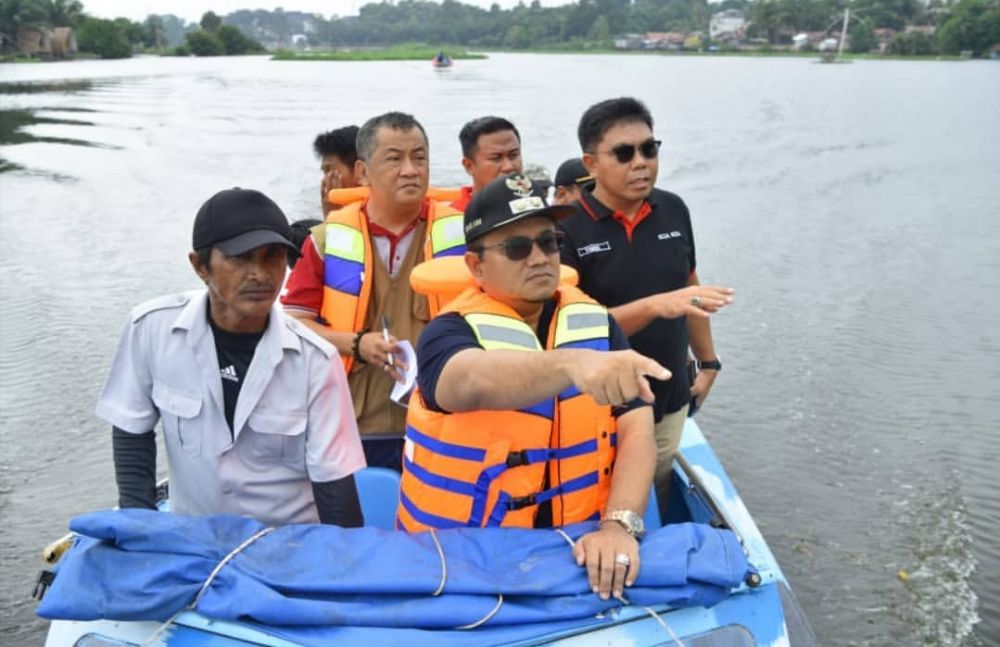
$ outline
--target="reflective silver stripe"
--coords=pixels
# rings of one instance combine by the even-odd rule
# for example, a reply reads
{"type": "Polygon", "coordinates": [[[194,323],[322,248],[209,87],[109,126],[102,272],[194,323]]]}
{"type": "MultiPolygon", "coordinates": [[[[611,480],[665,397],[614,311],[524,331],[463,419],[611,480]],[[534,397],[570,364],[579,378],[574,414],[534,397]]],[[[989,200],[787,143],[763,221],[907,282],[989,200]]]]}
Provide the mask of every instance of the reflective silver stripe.
{"type": "Polygon", "coordinates": [[[606,312],[592,312],[588,313],[582,313],[568,314],[566,321],[566,328],[570,330],[574,330],[591,327],[606,327],[608,324],[608,316],[606,312]]]}
{"type": "Polygon", "coordinates": [[[516,330],[507,327],[488,324],[478,324],[476,328],[481,341],[490,341],[506,343],[526,348],[534,351],[538,346],[537,338],[529,333],[516,330]]]}

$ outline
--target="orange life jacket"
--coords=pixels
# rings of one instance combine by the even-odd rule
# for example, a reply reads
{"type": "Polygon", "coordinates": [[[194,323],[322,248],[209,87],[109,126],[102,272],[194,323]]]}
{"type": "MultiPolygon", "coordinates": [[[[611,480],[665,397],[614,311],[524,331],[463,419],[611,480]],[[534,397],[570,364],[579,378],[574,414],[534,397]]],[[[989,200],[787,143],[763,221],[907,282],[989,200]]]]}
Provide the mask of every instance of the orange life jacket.
{"type": "MultiPolygon", "coordinates": [[[[362,209],[369,196],[368,187],[355,187],[347,189],[334,189],[328,195],[330,202],[345,206],[328,214],[325,224],[323,300],[320,315],[334,330],[351,332],[363,330],[371,294],[374,256],[366,218],[362,209]]],[[[462,223],[463,215],[443,202],[431,199],[428,210],[427,234],[424,242],[424,259],[465,254],[465,244],[462,223]]],[[[353,357],[342,357],[348,374],[353,366],[353,357]]],[[[443,190],[434,190],[436,194],[443,190]]]]}
{"type": "MultiPolygon", "coordinates": [[[[554,526],[600,518],[608,499],[617,438],[615,420],[608,405],[602,406],[572,386],[559,395],[518,411],[435,412],[426,407],[417,388],[409,401],[397,526],[408,531],[465,526],[497,526],[532,527],[540,503],[551,501],[554,526]],[[545,488],[546,465],[550,482],[545,488]]],[[[534,331],[510,308],[477,289],[467,289],[446,308],[463,316],[484,349],[543,350],[534,331]]],[[[608,351],[610,330],[607,310],[576,288],[561,283],[546,348],[585,348],[608,351]]],[[[514,376],[497,376],[497,380],[518,379],[514,376]]]]}

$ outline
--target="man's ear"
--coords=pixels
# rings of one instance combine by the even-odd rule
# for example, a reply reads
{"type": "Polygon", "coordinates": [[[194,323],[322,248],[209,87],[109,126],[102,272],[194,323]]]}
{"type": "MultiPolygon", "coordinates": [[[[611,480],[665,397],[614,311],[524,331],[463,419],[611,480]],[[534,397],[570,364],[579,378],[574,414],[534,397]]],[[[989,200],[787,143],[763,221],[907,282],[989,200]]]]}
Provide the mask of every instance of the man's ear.
{"type": "Polygon", "coordinates": [[[367,164],[359,158],[355,163],[354,168],[354,173],[355,179],[360,186],[370,186],[370,181],[368,175],[367,164]]]}
{"type": "Polygon", "coordinates": [[[198,255],[195,251],[190,251],[188,257],[192,268],[202,281],[207,283],[208,277],[208,269],[201,265],[198,255]]]}
{"type": "Polygon", "coordinates": [[[583,153],[581,158],[584,166],[591,175],[594,175],[594,167],[596,160],[595,158],[596,156],[590,153],[583,153]]]}
{"type": "Polygon", "coordinates": [[[465,263],[471,274],[478,285],[482,286],[482,259],[478,253],[473,251],[466,251],[464,257],[465,263]]]}
{"type": "Polygon", "coordinates": [[[473,160],[465,157],[463,157],[461,161],[462,161],[462,165],[465,170],[471,178],[474,174],[474,170],[475,164],[473,160]]]}

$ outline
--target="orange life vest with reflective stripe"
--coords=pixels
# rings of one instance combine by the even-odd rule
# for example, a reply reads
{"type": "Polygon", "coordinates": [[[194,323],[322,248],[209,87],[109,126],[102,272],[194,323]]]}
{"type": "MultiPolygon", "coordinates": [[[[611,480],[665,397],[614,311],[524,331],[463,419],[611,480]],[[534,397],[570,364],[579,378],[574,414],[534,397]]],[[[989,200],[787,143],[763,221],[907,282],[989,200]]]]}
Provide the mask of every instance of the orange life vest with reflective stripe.
{"type": "MultiPolygon", "coordinates": [[[[374,257],[367,219],[362,210],[369,194],[367,186],[346,189],[335,189],[330,192],[328,198],[332,203],[345,205],[340,209],[329,212],[325,224],[323,300],[320,315],[335,331],[357,332],[363,329],[371,295],[374,257]]],[[[424,259],[464,254],[465,250],[464,232],[462,225],[463,214],[442,202],[431,199],[428,209],[427,235],[424,241],[424,259]]],[[[354,362],[353,357],[342,357],[346,372],[350,372],[354,362]]],[[[443,190],[435,190],[435,195],[443,190]]]]}
{"type": "MultiPolygon", "coordinates": [[[[408,531],[465,526],[497,526],[532,527],[540,503],[551,500],[553,524],[557,526],[601,517],[607,504],[616,449],[616,424],[609,405],[602,406],[572,386],[557,396],[518,411],[479,411],[443,414],[426,408],[417,388],[409,402],[397,526],[408,531]]],[[[530,352],[543,350],[534,331],[510,308],[473,287],[448,304],[448,311],[462,314],[485,350],[504,349],[530,352]]],[[[557,306],[545,348],[586,348],[607,352],[610,346],[608,311],[576,288],[565,284],[558,286],[557,306]]],[[[497,380],[518,379],[514,376],[497,376],[497,380]]]]}

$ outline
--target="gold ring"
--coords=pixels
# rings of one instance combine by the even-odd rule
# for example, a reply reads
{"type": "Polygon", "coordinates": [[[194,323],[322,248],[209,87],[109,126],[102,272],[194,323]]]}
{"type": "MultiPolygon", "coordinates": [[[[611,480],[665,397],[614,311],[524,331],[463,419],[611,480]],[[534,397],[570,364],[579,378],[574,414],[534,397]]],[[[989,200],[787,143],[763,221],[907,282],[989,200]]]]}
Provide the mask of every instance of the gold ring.
{"type": "Polygon", "coordinates": [[[691,299],[691,304],[695,307],[699,307],[700,309],[700,298],[697,296],[693,296],[691,299]]]}

